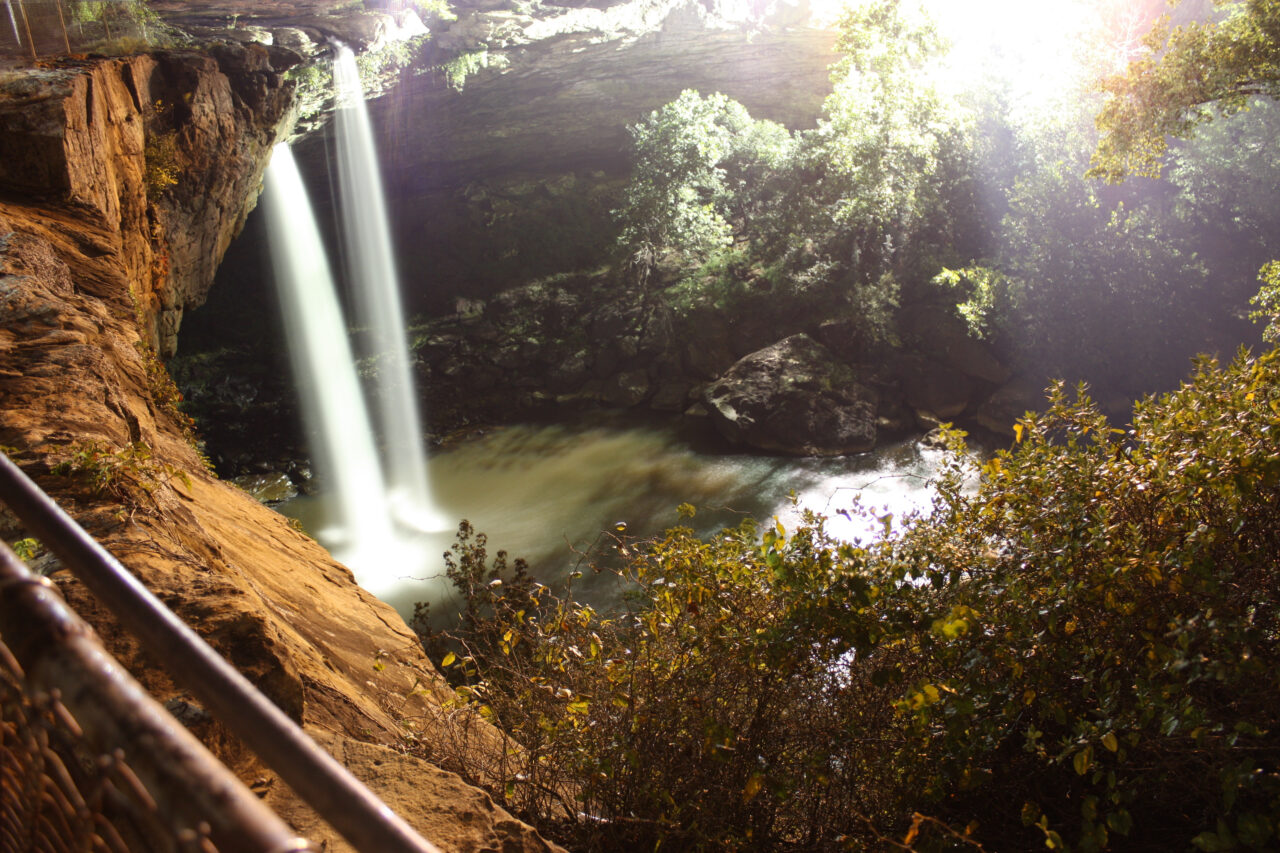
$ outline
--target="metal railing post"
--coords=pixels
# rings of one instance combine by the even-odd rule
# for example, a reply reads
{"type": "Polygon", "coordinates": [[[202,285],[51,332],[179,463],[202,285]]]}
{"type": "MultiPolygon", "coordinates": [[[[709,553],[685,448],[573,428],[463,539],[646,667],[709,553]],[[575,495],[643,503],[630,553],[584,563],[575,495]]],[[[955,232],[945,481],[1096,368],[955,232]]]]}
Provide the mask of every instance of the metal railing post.
{"type": "Polygon", "coordinates": [[[0,637],[21,666],[26,684],[56,697],[74,717],[86,744],[99,755],[113,756],[122,744],[128,766],[143,785],[154,810],[195,839],[203,833],[221,850],[260,853],[288,853],[313,849],[305,839],[300,838],[163,708],[105,651],[92,629],[70,609],[49,581],[32,573],[4,543],[0,541],[0,637]]]}
{"type": "Polygon", "coordinates": [[[169,671],[170,675],[193,693],[219,721],[249,747],[353,846],[365,853],[439,853],[438,848],[422,838],[335,759],[323,750],[295,723],[173,613],[2,453],[0,453],[0,497],[44,546],[54,553],[169,671]]]}

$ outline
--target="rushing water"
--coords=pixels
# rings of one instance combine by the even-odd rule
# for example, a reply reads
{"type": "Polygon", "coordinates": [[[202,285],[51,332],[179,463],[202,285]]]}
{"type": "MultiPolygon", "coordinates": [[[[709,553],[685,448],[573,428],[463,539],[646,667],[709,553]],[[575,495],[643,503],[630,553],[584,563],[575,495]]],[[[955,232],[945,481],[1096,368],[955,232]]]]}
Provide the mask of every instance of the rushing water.
{"type": "MultiPolygon", "coordinates": [[[[608,559],[616,524],[625,522],[627,536],[651,536],[677,524],[688,523],[704,533],[751,516],[766,522],[776,516],[788,529],[795,527],[805,507],[829,516],[829,526],[841,539],[867,538],[884,529],[878,521],[840,515],[858,496],[864,505],[900,518],[912,509],[927,509],[932,497],[927,480],[942,462],[942,452],[908,440],[869,453],[836,459],[806,459],[721,453],[699,448],[669,427],[581,423],[572,425],[530,425],[505,427],[473,436],[432,456],[432,476],[440,511],[454,523],[464,518],[489,537],[489,553],[502,549],[529,560],[534,577],[552,586],[563,582],[573,570],[584,572],[574,583],[575,597],[606,606],[620,594],[619,580],[610,573],[589,571],[595,558],[608,559]],[[691,522],[682,522],[675,508],[686,501],[699,510],[691,522]]],[[[428,600],[440,611],[458,603],[439,577],[444,562],[437,555],[424,572],[414,565],[399,572],[400,583],[386,585],[378,594],[408,616],[415,601],[428,600]]],[[[326,496],[297,499],[281,508],[310,529],[327,502],[326,496]]],[[[429,538],[432,555],[442,554],[453,541],[453,532],[429,538]]]]}
{"type": "Polygon", "coordinates": [[[430,537],[451,527],[433,508],[398,286],[375,148],[353,53],[340,47],[334,73],[338,104],[336,120],[342,231],[359,321],[368,327],[371,350],[364,353],[373,366],[382,440],[379,453],[326,255],[305,190],[288,145],[277,145],[266,175],[264,202],[277,285],[293,368],[317,471],[332,490],[322,517],[312,520],[316,538],[352,569],[360,583],[376,595],[387,596],[400,587],[399,576],[426,572],[433,544],[430,537]]]}
{"type": "Polygon", "coordinates": [[[437,531],[447,527],[434,508],[422,438],[423,434],[409,356],[403,312],[377,153],[354,53],[344,46],[338,46],[334,62],[334,81],[336,93],[335,130],[342,229],[358,325],[366,327],[364,356],[372,365],[376,419],[381,439],[389,507],[398,522],[415,529],[437,531]]]}
{"type": "Polygon", "coordinates": [[[326,523],[315,531],[317,538],[357,570],[363,560],[354,549],[361,542],[387,542],[393,533],[383,500],[385,488],[333,280],[306,191],[288,145],[276,145],[264,179],[263,205],[270,237],[277,293],[280,301],[294,377],[306,422],[325,425],[313,432],[312,459],[318,473],[334,486],[326,523]]]}

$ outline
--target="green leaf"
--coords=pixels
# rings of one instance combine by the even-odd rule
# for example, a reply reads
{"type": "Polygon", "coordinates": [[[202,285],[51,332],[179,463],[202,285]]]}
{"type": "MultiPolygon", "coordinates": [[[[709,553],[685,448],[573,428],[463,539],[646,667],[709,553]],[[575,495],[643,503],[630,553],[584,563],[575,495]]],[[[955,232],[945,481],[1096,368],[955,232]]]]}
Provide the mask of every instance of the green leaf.
{"type": "Polygon", "coordinates": [[[1191,842],[1194,847],[1207,853],[1218,853],[1218,851],[1226,851],[1234,849],[1236,845],[1233,839],[1229,835],[1225,838],[1214,832],[1205,831],[1194,837],[1191,842]]]}
{"type": "Polygon", "coordinates": [[[1106,817],[1106,823],[1108,828],[1112,831],[1123,836],[1127,836],[1132,829],[1133,822],[1130,813],[1125,809],[1120,809],[1116,811],[1108,813],[1106,817]]]}
{"type": "Polygon", "coordinates": [[[1241,815],[1237,822],[1236,833],[1240,842],[1253,849],[1263,849],[1272,836],[1273,828],[1271,821],[1265,816],[1250,812],[1241,815]]]}

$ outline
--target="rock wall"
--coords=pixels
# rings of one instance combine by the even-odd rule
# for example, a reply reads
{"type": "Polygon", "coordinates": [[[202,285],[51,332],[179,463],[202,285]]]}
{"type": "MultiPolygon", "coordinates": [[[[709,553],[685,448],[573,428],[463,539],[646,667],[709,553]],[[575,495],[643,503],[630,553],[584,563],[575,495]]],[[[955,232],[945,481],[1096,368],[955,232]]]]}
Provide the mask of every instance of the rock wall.
{"type": "MultiPolygon", "coordinates": [[[[443,710],[451,694],[397,613],[357,587],[350,572],[275,513],[208,473],[192,444],[154,347],[169,347],[182,309],[209,287],[218,260],[248,211],[288,102],[288,92],[266,48],[227,48],[68,64],[0,77],[0,443],[14,460],[162,599],[321,743],[339,756],[435,843],[447,850],[549,850],[537,833],[495,807],[486,795],[407,752],[461,726],[477,750],[497,749],[497,735],[481,723],[443,710]]],[[[347,847],[165,673],[75,579],[47,556],[38,561],[126,666],[294,826],[330,851],[347,847]]],[[[22,534],[12,517],[0,514],[0,533],[10,540],[22,534]]]]}

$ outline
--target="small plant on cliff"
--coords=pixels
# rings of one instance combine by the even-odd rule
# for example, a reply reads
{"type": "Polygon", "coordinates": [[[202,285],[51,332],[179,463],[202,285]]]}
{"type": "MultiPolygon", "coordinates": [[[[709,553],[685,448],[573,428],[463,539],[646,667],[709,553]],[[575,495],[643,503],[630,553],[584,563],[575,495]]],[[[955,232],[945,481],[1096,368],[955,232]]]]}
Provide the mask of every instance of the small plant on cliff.
{"type": "Polygon", "coordinates": [[[439,66],[449,87],[457,91],[462,91],[468,78],[482,70],[489,68],[504,68],[510,62],[504,54],[492,54],[486,49],[461,54],[453,59],[439,66]]]}
{"type": "Polygon", "coordinates": [[[199,450],[199,438],[194,419],[182,409],[183,396],[162,361],[148,344],[138,340],[134,345],[144,362],[147,378],[147,387],[151,400],[158,410],[167,416],[192,446],[199,450]]]}
{"type": "MultiPolygon", "coordinates": [[[[140,338],[134,345],[143,362],[146,375],[148,395],[157,410],[168,417],[196,452],[206,470],[213,471],[213,465],[204,452],[195,421],[183,408],[184,398],[165,365],[151,345],[140,338]]],[[[133,302],[139,333],[145,334],[150,325],[144,309],[134,290],[130,288],[130,296],[133,302]]]]}
{"type": "Polygon", "coordinates": [[[36,539],[28,537],[16,540],[11,546],[17,557],[25,562],[29,562],[39,556],[45,550],[40,542],[36,539]]]}
{"type": "Polygon", "coordinates": [[[181,170],[178,160],[177,133],[173,129],[148,134],[144,150],[145,166],[145,181],[149,194],[154,196],[159,194],[178,183],[181,170]]]}
{"type": "Polygon", "coordinates": [[[110,497],[127,506],[137,507],[159,487],[176,479],[190,487],[190,479],[181,470],[155,459],[149,445],[141,441],[136,441],[123,448],[116,449],[98,441],[92,440],[73,443],[65,449],[64,458],[53,466],[52,473],[75,479],[86,485],[93,495],[110,497]]]}

